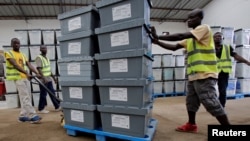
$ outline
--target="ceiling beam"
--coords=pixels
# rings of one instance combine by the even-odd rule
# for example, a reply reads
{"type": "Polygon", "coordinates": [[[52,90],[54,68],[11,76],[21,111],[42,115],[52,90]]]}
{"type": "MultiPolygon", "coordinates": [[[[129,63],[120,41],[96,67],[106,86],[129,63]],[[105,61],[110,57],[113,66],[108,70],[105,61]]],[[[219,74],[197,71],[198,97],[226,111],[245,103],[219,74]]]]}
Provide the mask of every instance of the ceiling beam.
{"type": "Polygon", "coordinates": [[[194,9],[180,8],[172,8],[158,7],[154,7],[150,9],[157,10],[176,10],[187,11],[191,11],[194,9]]]}
{"type": "MultiPolygon", "coordinates": [[[[27,22],[27,19],[25,14],[21,6],[19,4],[18,6],[18,1],[14,0],[12,2],[13,7],[14,5],[16,9],[19,8],[22,16],[23,16],[26,22],[27,22]],[[16,8],[16,6],[17,6],[17,7],[16,8]]],[[[18,10],[17,9],[17,11],[18,11],[18,10]]]]}
{"type": "MultiPolygon", "coordinates": [[[[88,6],[88,4],[81,4],[73,3],[75,4],[71,3],[64,3],[60,0],[59,1],[59,3],[16,3],[16,5],[23,6],[61,6],[59,7],[66,6],[88,6]]],[[[159,10],[180,10],[187,11],[191,11],[194,9],[180,8],[174,8],[158,7],[152,7],[152,9],[159,10]]],[[[11,6],[14,4],[10,3],[0,3],[0,6],[11,6]]]]}
{"type": "Polygon", "coordinates": [[[50,19],[57,19],[57,15],[45,15],[41,16],[43,15],[35,16],[29,16],[27,15],[24,17],[20,15],[14,15],[10,16],[0,16],[0,19],[14,19],[12,20],[19,19],[24,19],[26,17],[28,19],[33,19],[40,18],[47,19],[45,18],[50,19]]]}
{"type": "MultiPolygon", "coordinates": [[[[24,6],[88,6],[88,4],[78,4],[74,3],[76,4],[68,3],[18,3],[15,5],[24,6]]],[[[10,3],[5,3],[1,2],[0,5],[1,6],[11,6],[14,4],[10,3]]]]}
{"type": "MultiPolygon", "coordinates": [[[[21,20],[25,19],[26,16],[27,19],[40,19],[38,18],[43,19],[57,19],[58,16],[57,15],[53,15],[47,16],[46,15],[42,16],[30,16],[26,15],[25,17],[19,15],[15,15],[11,16],[0,16],[0,19],[6,19],[19,20],[17,19],[21,20]]],[[[182,19],[168,18],[158,18],[154,17],[149,19],[152,21],[162,21],[160,22],[165,21],[181,22],[185,22],[186,19],[182,19]]]]}

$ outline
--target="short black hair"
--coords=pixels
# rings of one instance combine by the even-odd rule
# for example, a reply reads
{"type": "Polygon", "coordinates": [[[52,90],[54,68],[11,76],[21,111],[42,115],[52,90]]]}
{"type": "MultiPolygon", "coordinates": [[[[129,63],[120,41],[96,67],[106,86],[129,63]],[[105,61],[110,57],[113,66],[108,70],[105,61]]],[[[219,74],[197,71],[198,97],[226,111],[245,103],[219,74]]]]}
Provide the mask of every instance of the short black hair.
{"type": "Polygon", "coordinates": [[[219,34],[221,34],[223,37],[223,33],[221,32],[218,32],[214,33],[214,35],[219,34]]]}
{"type": "Polygon", "coordinates": [[[12,38],[11,41],[11,46],[13,46],[13,42],[16,40],[21,41],[17,38],[12,38]]]}

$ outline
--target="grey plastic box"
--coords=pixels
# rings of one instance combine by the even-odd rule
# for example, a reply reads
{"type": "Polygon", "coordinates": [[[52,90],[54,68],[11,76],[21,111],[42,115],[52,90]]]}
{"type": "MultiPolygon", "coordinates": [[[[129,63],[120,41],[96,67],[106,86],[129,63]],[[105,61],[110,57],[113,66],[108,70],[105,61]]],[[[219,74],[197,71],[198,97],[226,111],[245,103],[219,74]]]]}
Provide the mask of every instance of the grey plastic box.
{"type": "Polygon", "coordinates": [[[23,45],[28,45],[29,44],[28,29],[21,29],[19,30],[14,30],[16,37],[20,40],[20,44],[23,45]]]}
{"type": "Polygon", "coordinates": [[[146,20],[147,23],[150,23],[150,9],[152,6],[151,1],[149,0],[104,0],[96,2],[96,6],[99,10],[100,15],[101,27],[104,26],[116,23],[119,23],[124,22],[129,20],[141,18],[146,20]]]}
{"type": "Polygon", "coordinates": [[[144,26],[142,25],[146,22],[145,21],[144,19],[135,19],[137,20],[128,21],[121,23],[119,23],[95,29],[95,33],[97,34],[99,44],[100,52],[101,53],[117,51],[134,49],[138,49],[145,48],[150,54],[152,51],[152,43],[150,38],[144,26]]]}
{"type": "Polygon", "coordinates": [[[30,45],[38,45],[42,44],[42,33],[41,29],[29,29],[28,31],[29,41],[30,45]]]}
{"type": "Polygon", "coordinates": [[[59,59],[58,62],[58,66],[60,74],[60,81],[80,81],[93,80],[97,78],[97,71],[96,66],[92,57],[88,56],[84,56],[86,57],[75,57],[59,59]]]}
{"type": "Polygon", "coordinates": [[[75,103],[66,102],[62,102],[61,105],[63,109],[63,112],[66,126],[67,125],[75,126],[77,127],[91,129],[95,129],[99,127],[100,127],[101,120],[100,119],[100,115],[96,109],[97,109],[96,105],[92,105],[75,103]]]}
{"type": "Polygon", "coordinates": [[[55,44],[55,30],[53,29],[42,29],[42,36],[43,44],[47,45],[48,44],[55,44]]]}
{"type": "Polygon", "coordinates": [[[68,12],[64,13],[58,15],[58,19],[60,20],[61,32],[62,35],[88,30],[94,30],[94,28],[99,27],[100,23],[100,19],[98,10],[97,9],[97,8],[92,5],[90,5],[86,7],[82,7],[68,12]]]}
{"type": "Polygon", "coordinates": [[[118,79],[106,80],[102,80],[98,79],[100,80],[96,80],[96,83],[99,88],[100,94],[100,99],[101,105],[119,105],[127,107],[133,107],[142,108],[152,102],[152,99],[151,99],[153,91],[153,82],[146,79],[118,79]]]}
{"type": "Polygon", "coordinates": [[[123,51],[108,53],[99,54],[95,54],[95,59],[97,60],[99,75],[100,79],[119,78],[147,78],[152,77],[152,58],[144,51],[146,50],[130,50],[128,51],[123,51]]]}
{"type": "Polygon", "coordinates": [[[86,30],[86,31],[64,35],[60,37],[58,37],[60,44],[61,57],[63,58],[67,57],[88,56],[94,56],[95,53],[99,53],[99,49],[98,44],[96,37],[95,35],[94,37],[94,32],[90,30],[86,30]]]}
{"type": "Polygon", "coordinates": [[[87,104],[98,104],[99,102],[99,96],[98,89],[96,86],[94,81],[93,80],[91,81],[60,81],[60,83],[62,90],[62,95],[65,102],[71,102],[87,104]]]}
{"type": "Polygon", "coordinates": [[[141,138],[145,137],[146,134],[148,130],[148,125],[149,125],[152,113],[152,109],[151,105],[147,107],[139,109],[140,108],[128,108],[121,106],[106,106],[98,105],[97,108],[98,110],[101,114],[101,118],[103,131],[115,133],[137,137],[141,137],[141,138]]]}

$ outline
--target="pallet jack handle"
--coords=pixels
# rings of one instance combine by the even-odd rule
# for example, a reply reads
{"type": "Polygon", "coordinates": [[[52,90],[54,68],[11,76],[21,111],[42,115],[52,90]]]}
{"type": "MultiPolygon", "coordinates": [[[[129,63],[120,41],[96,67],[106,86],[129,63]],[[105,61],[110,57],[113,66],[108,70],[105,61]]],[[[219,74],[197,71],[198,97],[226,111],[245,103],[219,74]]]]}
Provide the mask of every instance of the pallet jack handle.
{"type": "Polygon", "coordinates": [[[46,89],[46,90],[49,94],[49,95],[53,97],[60,102],[64,101],[58,97],[47,88],[40,80],[40,79],[35,76],[31,77],[36,80],[42,87],[46,89]]]}

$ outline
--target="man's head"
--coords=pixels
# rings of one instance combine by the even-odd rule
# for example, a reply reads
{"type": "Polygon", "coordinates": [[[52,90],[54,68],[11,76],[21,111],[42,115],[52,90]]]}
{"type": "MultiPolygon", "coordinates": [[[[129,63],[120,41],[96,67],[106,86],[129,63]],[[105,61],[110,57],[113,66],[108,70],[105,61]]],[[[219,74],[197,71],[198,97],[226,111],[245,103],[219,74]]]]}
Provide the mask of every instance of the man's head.
{"type": "Polygon", "coordinates": [[[189,13],[187,23],[188,23],[188,27],[190,28],[194,28],[200,25],[203,18],[204,14],[202,9],[195,9],[193,10],[189,13]]]}
{"type": "Polygon", "coordinates": [[[46,55],[47,53],[47,46],[43,45],[41,45],[40,48],[41,54],[46,55]]]}
{"type": "Polygon", "coordinates": [[[214,43],[217,45],[222,45],[223,43],[223,34],[221,32],[217,32],[213,35],[214,43]]]}
{"type": "Polygon", "coordinates": [[[14,51],[19,51],[20,47],[20,40],[16,38],[12,38],[11,41],[11,45],[14,51]]]}

